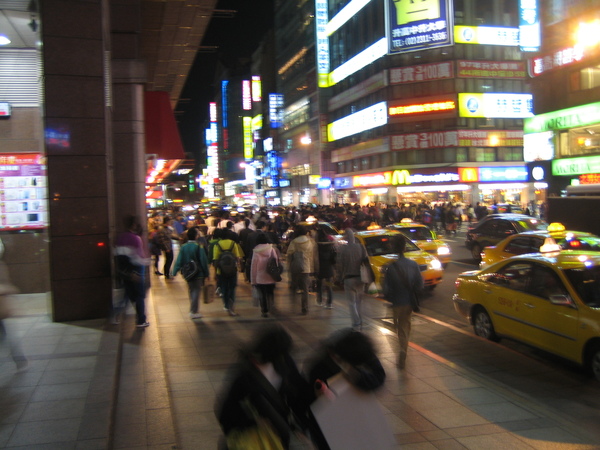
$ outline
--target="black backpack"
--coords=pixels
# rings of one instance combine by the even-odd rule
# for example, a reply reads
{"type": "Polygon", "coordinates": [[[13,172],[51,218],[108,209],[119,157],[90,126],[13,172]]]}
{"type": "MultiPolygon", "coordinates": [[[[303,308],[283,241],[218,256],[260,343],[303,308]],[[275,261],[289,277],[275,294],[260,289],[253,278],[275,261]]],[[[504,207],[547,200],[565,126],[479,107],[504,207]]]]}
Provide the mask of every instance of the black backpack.
{"type": "Polygon", "coordinates": [[[220,253],[218,258],[216,262],[216,267],[220,270],[220,274],[226,277],[230,277],[237,274],[237,259],[232,252],[233,248],[236,244],[233,241],[230,248],[226,250],[221,247],[220,242],[215,243],[220,248],[220,253]]]}

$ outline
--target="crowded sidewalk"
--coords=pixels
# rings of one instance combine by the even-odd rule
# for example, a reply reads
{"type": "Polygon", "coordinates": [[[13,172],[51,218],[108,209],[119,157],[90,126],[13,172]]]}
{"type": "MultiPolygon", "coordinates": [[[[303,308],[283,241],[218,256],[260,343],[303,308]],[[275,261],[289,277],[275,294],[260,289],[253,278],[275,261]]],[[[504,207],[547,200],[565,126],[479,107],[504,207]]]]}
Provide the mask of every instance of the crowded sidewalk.
{"type": "MultiPolygon", "coordinates": [[[[274,310],[269,318],[262,318],[259,309],[252,304],[250,286],[240,279],[237,290],[236,310],[240,316],[230,317],[217,296],[212,304],[201,304],[202,319],[190,320],[186,283],[179,277],[171,280],[153,276],[147,304],[149,328],[135,328],[133,310],[119,326],[97,320],[74,323],[52,323],[47,315],[45,295],[15,296],[16,315],[7,321],[10,335],[19,337],[30,364],[18,372],[4,345],[0,354],[1,409],[0,446],[4,448],[114,449],[216,449],[221,438],[221,431],[213,411],[215,398],[226,379],[228,370],[237,359],[237,350],[262,324],[276,321],[285,327],[295,341],[293,356],[300,366],[326,336],[339,329],[350,326],[350,316],[342,292],[336,291],[332,310],[317,307],[311,294],[308,315],[300,315],[300,306],[290,303],[285,279],[277,285],[274,310]]],[[[364,304],[365,325],[363,331],[375,341],[387,375],[386,383],[377,396],[396,439],[398,448],[479,449],[505,448],[524,449],[569,449],[598,448],[600,436],[596,428],[579,421],[576,414],[566,415],[487,377],[474,355],[483,351],[487,360],[507,351],[444,326],[423,314],[414,316],[411,344],[405,370],[399,371],[395,366],[398,344],[389,319],[391,314],[385,303],[373,297],[366,297],[364,304]],[[460,364],[427,349],[439,341],[439,345],[455,345],[460,364]],[[475,341],[473,348],[466,348],[463,340],[475,341]]],[[[510,365],[521,370],[544,370],[522,355],[510,354],[510,365]]]]}

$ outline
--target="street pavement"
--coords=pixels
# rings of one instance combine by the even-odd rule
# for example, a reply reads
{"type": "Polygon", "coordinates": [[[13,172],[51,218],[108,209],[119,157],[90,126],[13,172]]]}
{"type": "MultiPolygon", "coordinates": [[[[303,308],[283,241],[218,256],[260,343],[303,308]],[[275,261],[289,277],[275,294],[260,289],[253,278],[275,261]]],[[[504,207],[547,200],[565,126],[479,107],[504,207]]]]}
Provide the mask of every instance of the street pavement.
{"type": "MultiPolygon", "coordinates": [[[[316,306],[312,294],[309,315],[299,315],[299,306],[290,301],[285,280],[276,286],[276,311],[267,319],[261,317],[258,308],[252,305],[249,286],[240,279],[236,303],[239,316],[230,318],[220,301],[201,305],[202,319],[189,319],[186,283],[182,279],[168,280],[153,275],[147,306],[150,328],[136,329],[132,310],[121,325],[110,325],[101,320],[55,324],[48,319],[46,295],[14,296],[15,316],[7,321],[9,335],[17,337],[30,361],[27,369],[17,370],[4,345],[0,354],[0,447],[31,449],[216,449],[222,436],[213,412],[215,398],[227,377],[227,371],[236,360],[236,351],[264,323],[279,322],[291,333],[295,344],[293,355],[299,366],[319,345],[320,341],[334,331],[350,325],[350,316],[342,292],[336,291],[332,311],[316,306]]],[[[461,329],[427,317],[427,303],[422,314],[414,315],[412,339],[405,371],[394,368],[398,345],[391,326],[389,309],[383,301],[367,295],[364,302],[365,332],[375,341],[388,378],[377,396],[399,447],[414,449],[600,449],[597,384],[578,372],[558,371],[537,360],[475,337],[461,329]]],[[[294,448],[307,448],[301,441],[296,441],[294,448]]]]}

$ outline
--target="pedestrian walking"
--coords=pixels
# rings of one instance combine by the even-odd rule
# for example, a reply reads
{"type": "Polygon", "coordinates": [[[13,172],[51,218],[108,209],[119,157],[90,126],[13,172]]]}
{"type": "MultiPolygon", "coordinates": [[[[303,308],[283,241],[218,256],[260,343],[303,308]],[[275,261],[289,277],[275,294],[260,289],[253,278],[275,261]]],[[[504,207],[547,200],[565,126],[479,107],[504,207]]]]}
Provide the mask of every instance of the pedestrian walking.
{"type": "Polygon", "coordinates": [[[308,294],[310,277],[315,271],[315,262],[317,255],[314,240],[308,236],[308,231],[306,227],[298,224],[295,228],[295,237],[290,243],[286,254],[291,281],[290,286],[290,293],[293,305],[295,302],[295,298],[298,291],[300,291],[301,297],[301,314],[308,314],[308,294]]]}
{"type": "Polygon", "coordinates": [[[205,279],[209,276],[207,258],[205,250],[197,243],[198,231],[195,227],[187,230],[187,235],[188,241],[181,247],[173,269],[173,274],[175,277],[180,270],[183,276],[188,275],[183,273],[183,269],[187,267],[194,271],[193,275],[186,279],[190,304],[190,310],[189,315],[191,319],[198,319],[202,317],[199,311],[199,299],[201,294],[205,279]]]}
{"type": "Polygon", "coordinates": [[[335,243],[325,232],[322,228],[317,228],[317,237],[318,268],[316,272],[316,291],[317,297],[316,302],[318,306],[324,306],[328,309],[332,309],[333,290],[332,285],[334,274],[334,270],[336,263],[336,257],[337,253],[335,243]],[[326,293],[326,301],[323,305],[323,289],[326,293]]]}
{"type": "Polygon", "coordinates": [[[267,318],[274,302],[274,292],[276,281],[267,271],[268,260],[273,256],[278,261],[281,259],[278,251],[273,244],[268,242],[268,238],[266,234],[260,234],[257,239],[257,244],[253,251],[254,254],[252,258],[250,276],[250,282],[260,293],[260,305],[262,317],[267,318]]]}
{"type": "Polygon", "coordinates": [[[424,283],[417,263],[405,257],[404,254],[406,243],[406,239],[399,239],[394,241],[398,255],[398,259],[387,265],[384,273],[382,290],[385,299],[392,303],[393,319],[400,345],[399,355],[397,361],[397,367],[404,370],[406,361],[411,329],[411,320],[413,311],[418,309],[418,299],[422,294],[424,287],[424,283]]]}
{"type": "Polygon", "coordinates": [[[149,322],[146,319],[145,307],[146,289],[145,277],[146,269],[150,264],[150,259],[146,252],[146,246],[144,245],[141,237],[142,229],[137,217],[129,215],[125,218],[124,223],[126,231],[119,235],[116,242],[115,254],[117,259],[117,274],[124,288],[125,294],[130,301],[135,305],[136,313],[136,327],[143,328],[149,326],[149,322]]]}
{"type": "Polygon", "coordinates": [[[339,259],[339,268],[338,279],[343,284],[346,297],[349,307],[352,323],[352,328],[357,331],[362,331],[362,302],[365,286],[360,275],[360,268],[363,263],[368,262],[367,252],[361,243],[357,242],[353,230],[348,228],[344,233],[344,238],[347,244],[340,246],[339,259]]]}
{"type": "Polygon", "coordinates": [[[215,266],[216,274],[219,284],[220,292],[222,296],[224,307],[228,312],[230,316],[237,316],[234,305],[235,301],[235,291],[237,284],[239,259],[243,257],[244,253],[236,242],[226,237],[224,228],[217,228],[214,233],[214,236],[219,239],[213,247],[213,263],[215,266]]]}

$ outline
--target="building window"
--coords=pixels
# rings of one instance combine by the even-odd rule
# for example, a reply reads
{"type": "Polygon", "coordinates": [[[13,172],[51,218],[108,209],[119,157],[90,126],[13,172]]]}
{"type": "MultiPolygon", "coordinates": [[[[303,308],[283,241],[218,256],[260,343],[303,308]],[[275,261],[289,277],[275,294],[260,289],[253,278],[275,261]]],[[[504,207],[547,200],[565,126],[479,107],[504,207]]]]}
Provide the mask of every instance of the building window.
{"type": "Polygon", "coordinates": [[[469,148],[469,161],[480,162],[492,162],[496,160],[496,155],[495,148],[469,148]]]}
{"type": "Polygon", "coordinates": [[[498,161],[523,161],[523,153],[521,148],[517,147],[500,147],[497,149],[498,161]]]}

